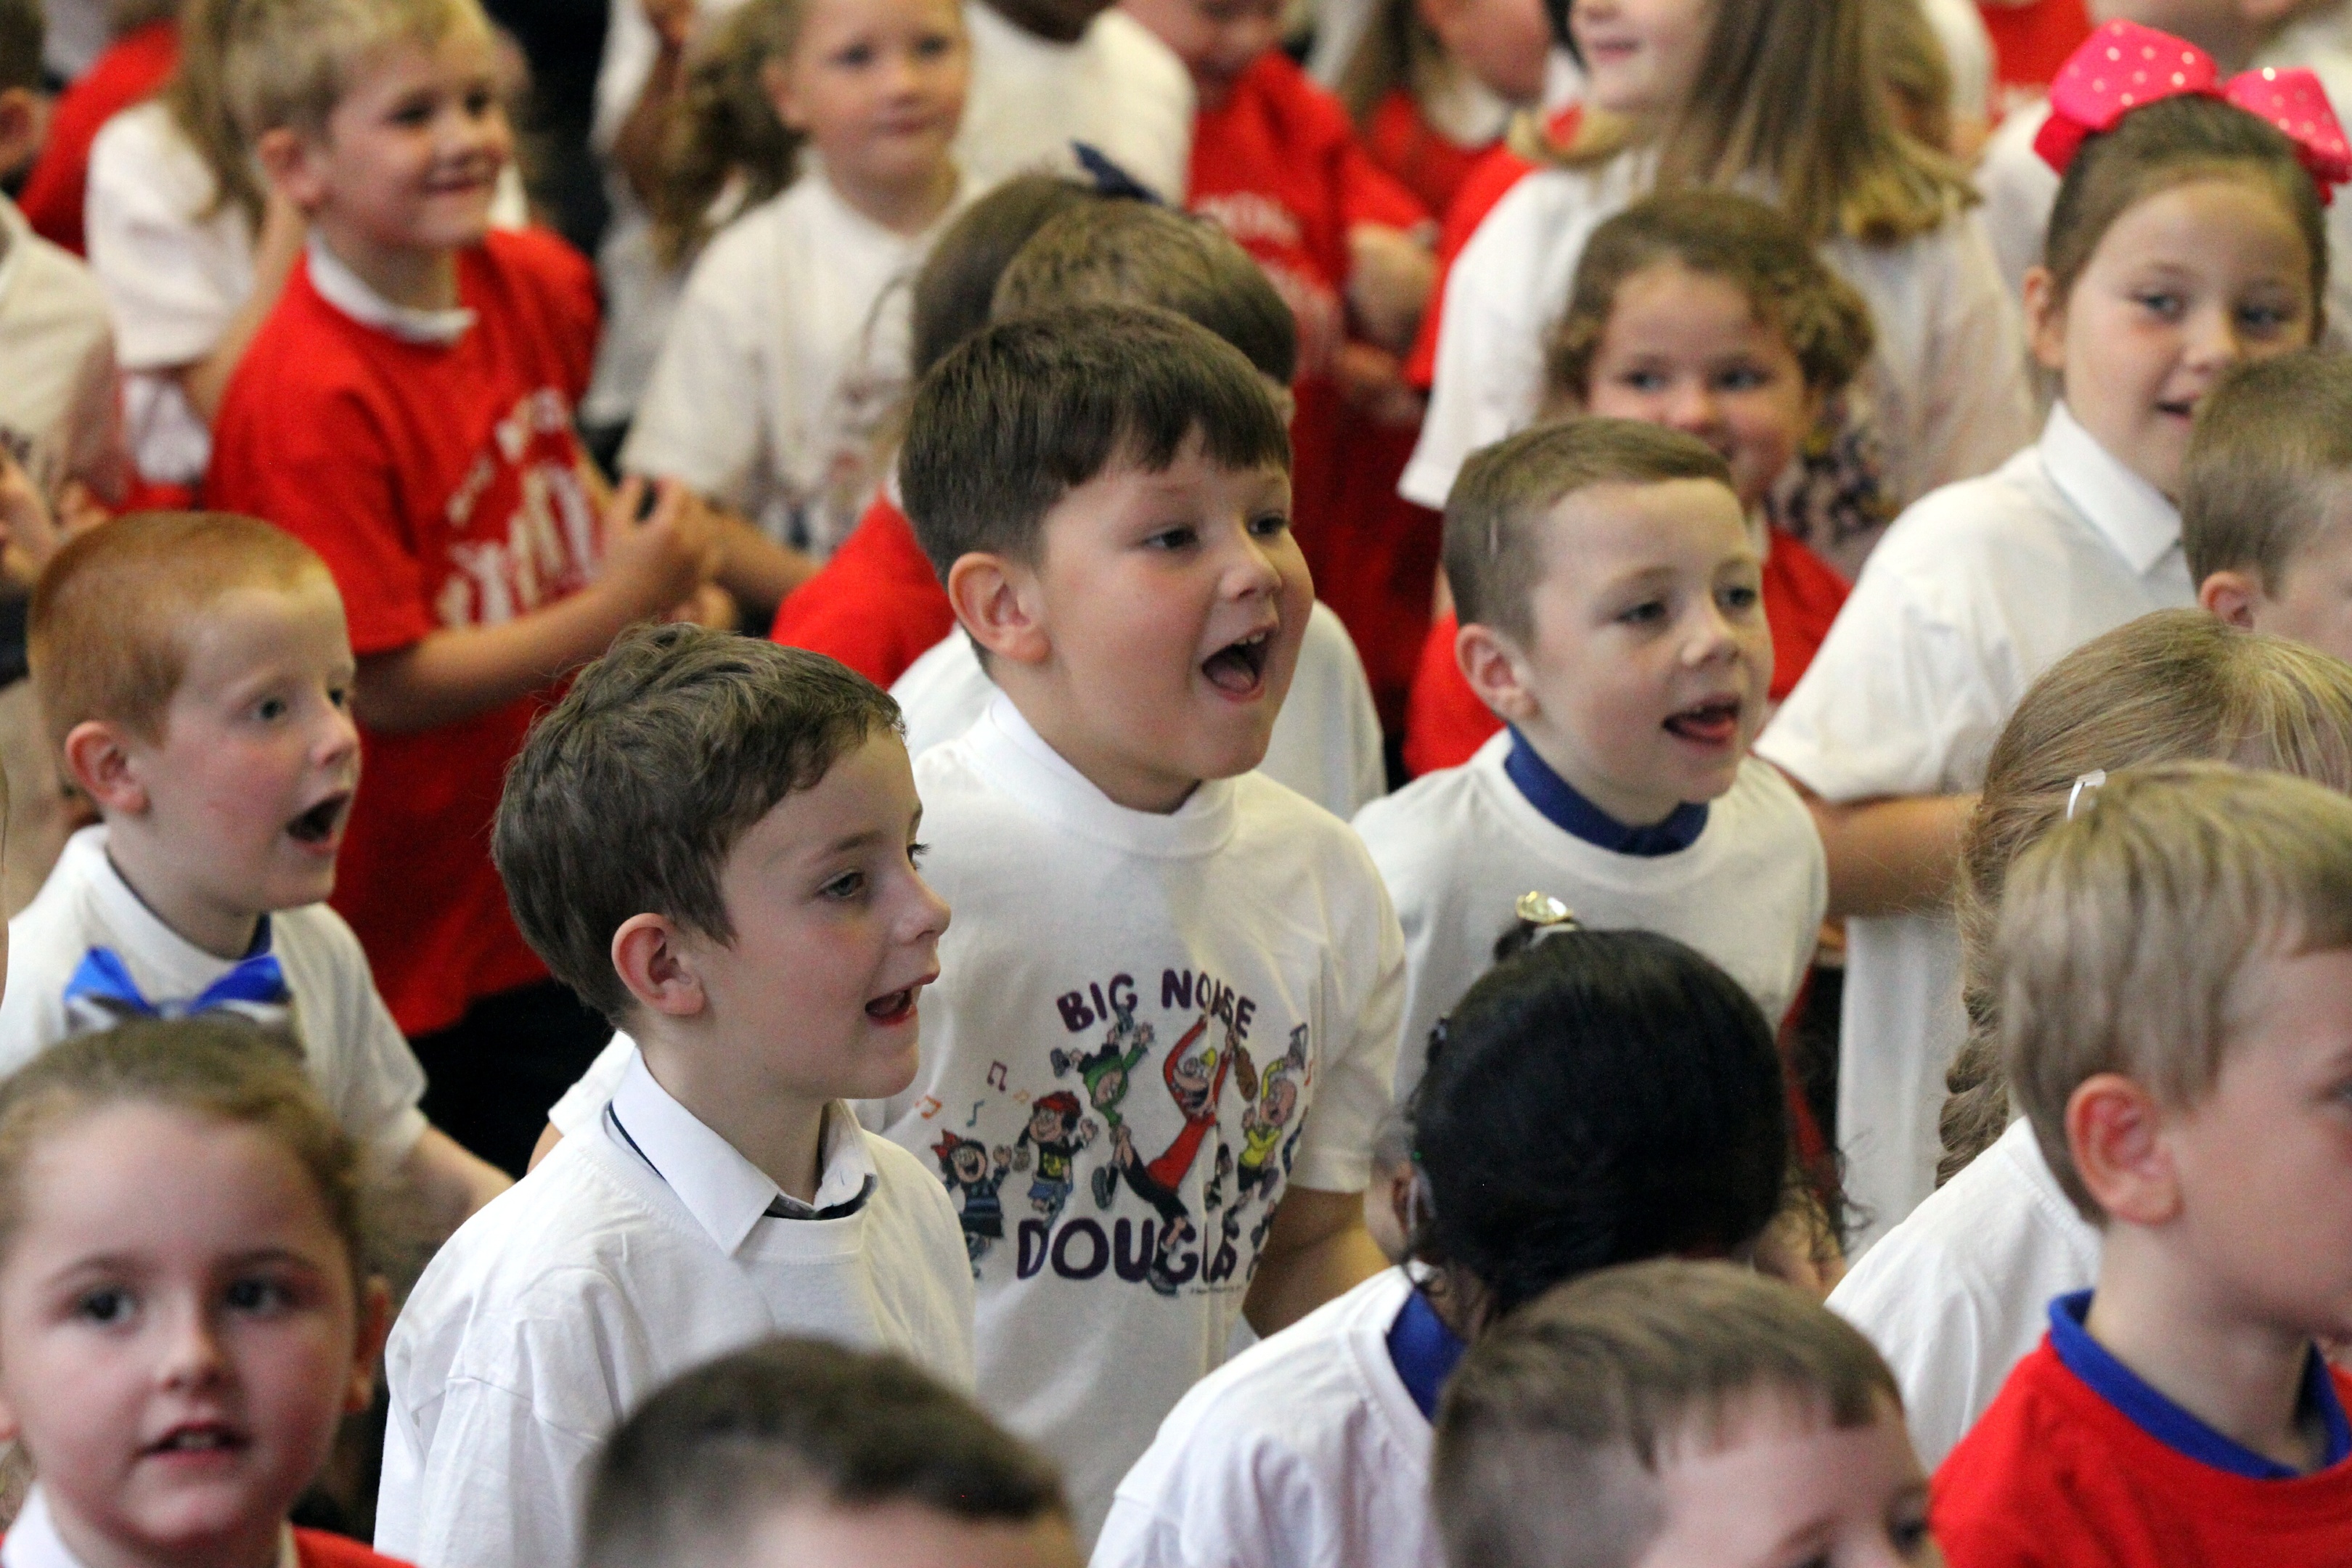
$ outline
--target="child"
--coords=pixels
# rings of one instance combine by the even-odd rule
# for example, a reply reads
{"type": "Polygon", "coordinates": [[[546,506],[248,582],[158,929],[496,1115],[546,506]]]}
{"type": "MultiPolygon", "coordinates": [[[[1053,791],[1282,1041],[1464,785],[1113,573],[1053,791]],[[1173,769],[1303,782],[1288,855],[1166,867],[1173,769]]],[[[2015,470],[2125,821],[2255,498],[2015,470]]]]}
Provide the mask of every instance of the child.
{"type": "Polygon", "coordinates": [[[2058,662],[2027,691],[1996,744],[1961,847],[1960,893],[1968,1040],[1948,1076],[1954,1090],[1943,1111],[1943,1184],[1864,1256],[1829,1300],[1868,1335],[1895,1367],[1923,1461],[1938,1464],[1989,1405],[2011,1367],[2039,1342],[2048,1300],[2092,1283],[2098,1259],[2098,1236],[2065,1198],[2024,1121],[2013,1121],[2009,1082],[1998,1065],[1999,998],[1992,991],[1991,940],[2008,870],[2018,853],[2062,823],[2076,781],[2090,773],[2187,759],[2225,760],[2315,779],[2337,790],[2352,790],[2352,669],[2295,644],[2229,627],[2199,610],[2158,611],[2092,641],[2058,662]]]}
{"type": "Polygon", "coordinates": [[[2222,382],[2200,411],[2183,468],[2182,528],[2184,550],[2200,604],[2225,621],[2301,641],[2340,658],[2352,659],[2352,604],[2344,590],[2352,578],[2351,501],[2352,456],[2352,367],[2339,355],[2314,350],[2246,366],[2222,382]]]}
{"type": "MultiPolygon", "coordinates": [[[[878,424],[905,394],[908,345],[903,284],[969,190],[948,153],[962,105],[969,56],[957,0],[751,0],[722,29],[729,76],[756,79],[774,130],[762,158],[786,179],[806,148],[811,173],[731,221],[698,258],[620,458],[626,470],[674,478],[821,560],[847,534],[876,490],[878,424]]],[[[729,170],[726,127],[755,106],[693,100],[687,163],[705,173],[667,221],[693,238],[729,170]]]]}
{"type": "Polygon", "coordinates": [[[829,659],[682,625],[633,633],[579,675],[562,702],[532,729],[500,803],[493,847],[521,925],[548,964],[641,1047],[593,1127],[562,1142],[515,1191],[455,1236],[426,1269],[398,1321],[385,1361],[393,1396],[376,1535],[384,1551],[454,1568],[525,1568],[579,1560],[581,1510],[597,1443],[646,1395],[688,1366],[784,1330],[898,1349],[961,1384],[971,1378],[971,1285],[956,1218],[940,1182],[917,1157],[859,1128],[843,1100],[898,1093],[917,1072],[918,997],[935,978],[947,911],[914,868],[919,806],[887,697],[829,659]]]}
{"type": "Polygon", "coordinates": [[[696,1568],[717,1562],[822,1562],[842,1568],[885,1568],[908,1562],[989,1563],[1005,1568],[1077,1568],[1082,1562],[1057,1475],[1041,1455],[995,1425],[973,1403],[897,1356],[859,1352],[816,1341],[776,1340],[721,1358],[682,1376],[642,1405],[602,1448],[590,1490],[583,1568],[696,1568]]]}
{"type": "Polygon", "coordinates": [[[1812,665],[1757,747],[1812,797],[1831,866],[1831,912],[1849,919],[1837,1121],[1852,1193],[1877,1230],[1895,1223],[1932,1189],[1942,1068],[1959,1042],[1957,938],[1946,905],[1958,837],[1995,736],[2027,685],[2074,647],[2152,609],[2193,604],[2174,504],[2191,414],[2228,365],[2309,344],[2327,277],[2318,189],[2284,136],[2255,117],[2209,97],[2182,95],[2135,109],[2074,154],[2029,295],[2035,357],[2064,384],[2041,439],[1992,475],[1941,490],[1907,511],[1866,571],[1812,665]]]}
{"type": "Polygon", "coordinates": [[[1464,767],[1429,775],[1360,813],[1356,823],[1397,905],[1410,963],[1398,1095],[1410,1091],[1418,1065],[1412,1049],[1475,979],[1528,886],[1558,898],[1588,925],[1651,929],[1689,942],[1724,966],[1776,1023],[1790,1007],[1810,965],[1827,893],[1821,847],[1802,803],[1773,770],[1748,756],[1771,676],[1773,651],[1759,604],[1758,552],[1724,459],[1696,437],[1633,421],[1592,417],[1525,432],[1474,457],[1455,487],[1445,519],[1446,573],[1462,616],[1460,662],[1483,701],[1510,724],[1464,767]]]}
{"type": "MultiPolygon", "coordinates": [[[[1725,457],[1763,553],[1762,604],[1775,649],[1769,700],[1783,700],[1806,668],[1847,595],[1846,583],[1774,518],[1834,510],[1841,499],[1808,496],[1808,480],[1836,478],[1830,414],[1873,351],[1873,324],[1858,293],[1822,262],[1782,215],[1745,196],[1692,190],[1646,198],[1599,226],[1581,255],[1566,311],[1555,330],[1548,363],[1549,402],[1559,408],[1658,422],[1699,437],[1725,457]]],[[[1433,625],[1416,677],[1403,755],[1415,774],[1465,763],[1500,723],[1470,689],[1454,658],[1458,619],[1449,611],[1433,625]]]]}
{"type": "Polygon", "coordinates": [[[117,113],[145,100],[168,84],[178,63],[180,0],[115,0],[108,8],[113,35],[101,56],[58,98],[51,115],[47,137],[26,181],[20,205],[36,232],[79,257],[86,252],[85,207],[90,147],[101,127],[117,113]]]}
{"type": "Polygon", "coordinates": [[[1335,88],[1356,124],[1365,151],[1374,163],[1412,193],[1429,213],[1444,217],[1481,158],[1501,143],[1514,112],[1537,106],[1545,95],[1551,40],[1543,5],[1535,0],[1389,0],[1373,16],[1335,88]]]}
{"type": "Polygon", "coordinates": [[[1735,981],[1683,944],[1648,932],[1571,931],[1548,935],[1483,976],[1448,1017],[1414,1102],[1412,1264],[1390,1269],[1209,1375],[1183,1398],[1125,1480],[1093,1558],[1095,1568],[1342,1563],[1360,1568],[1432,1563],[1440,1552],[1427,1490],[1431,1421],[1446,1378],[1467,1346],[1552,1285],[1608,1265],[1659,1256],[1746,1256],[1780,1206],[1787,1156],[1780,1065],[1769,1026],[1735,981]]]}
{"type": "Polygon", "coordinates": [[[51,748],[102,821],[73,836],[37,898],[10,923],[9,988],[0,1005],[0,1070],[18,1070],[68,1036],[139,1016],[226,1008],[278,1023],[296,1036],[321,1092],[349,1134],[416,1188],[440,1237],[508,1183],[419,1114],[425,1077],[378,994],[352,932],[322,901],[335,886],[338,846],[360,768],[358,740],[347,710],[352,667],[342,609],[322,562],[291,537],[255,521],[216,514],[135,514],[85,533],[62,548],[43,575],[31,615],[32,676],[51,748]]]}
{"type": "Polygon", "coordinates": [[[350,609],[359,666],[353,703],[369,751],[369,784],[353,805],[337,902],[367,950],[379,985],[435,1084],[426,1108],[467,1146],[511,1172],[521,1171],[544,1109],[608,1037],[603,1023],[556,984],[514,928],[485,842],[503,770],[559,673],[601,650],[624,626],[670,611],[723,567],[738,536],[673,486],[642,521],[635,483],[608,502],[580,453],[571,419],[594,335],[595,305],[586,268],[551,234],[489,232],[487,213],[511,141],[493,89],[490,30],[475,0],[242,0],[237,110],[279,194],[308,216],[312,237],[268,322],[254,339],[221,410],[210,496],[290,530],[325,557],[350,609]]]}
{"type": "Polygon", "coordinates": [[[1446,288],[1431,408],[1402,490],[1426,505],[1441,502],[1467,453],[1530,423],[1541,399],[1543,347],[1588,236],[1601,221],[1653,189],[1758,184],[1867,300],[1879,336],[1862,389],[1866,406],[1846,485],[1876,499],[1841,523],[1806,518],[1799,536],[1850,574],[1876,539],[1876,520],[1937,485],[1986,471],[2029,434],[2027,390],[2015,351],[2014,314],[1996,274],[1959,168],[1896,132],[1869,41],[1871,0],[1726,0],[1652,9],[1602,0],[1573,6],[1570,20],[1589,70],[1585,113],[1554,165],[1513,185],[1456,258],[1446,288]]]}
{"type": "Polygon", "coordinates": [[[1886,1369],[1860,1335],[1787,1287],[1717,1264],[1657,1261],[1603,1271],[1559,1289],[1497,1327],[1466,1356],[1439,1415],[1433,1498],[1449,1568],[1708,1568],[1793,1562],[1941,1566],[1929,1530],[1927,1487],[1906,1433],[1900,1399],[1886,1369]]]}
{"type": "Polygon", "coordinates": [[[0,1439],[21,1443],[39,1475],[0,1552],[16,1568],[287,1563],[302,1568],[387,1568],[389,1562],[351,1541],[288,1526],[287,1511],[327,1459],[341,1416],[366,1409],[390,1312],[387,1289],[373,1273],[361,1147],[338,1125],[280,1037],[225,1020],[142,1021],[58,1047],[0,1087],[0,1439]]]}
{"type": "Polygon", "coordinates": [[[2352,1331],[2352,1176],[2342,1085],[2352,991],[2352,802],[2315,782],[2207,763],[2179,763],[2111,775],[2009,871],[1994,958],[2004,1063],[2041,1150],[2068,1197],[2103,1233],[2096,1287],[2051,1302],[2050,1332],[1935,1476],[1936,1528],[1956,1568],[2101,1559],[2153,1563],[2339,1564],[2352,1552],[2352,1437],[2343,1406],[2352,1378],[2328,1367],[2320,1349],[2352,1331]]]}

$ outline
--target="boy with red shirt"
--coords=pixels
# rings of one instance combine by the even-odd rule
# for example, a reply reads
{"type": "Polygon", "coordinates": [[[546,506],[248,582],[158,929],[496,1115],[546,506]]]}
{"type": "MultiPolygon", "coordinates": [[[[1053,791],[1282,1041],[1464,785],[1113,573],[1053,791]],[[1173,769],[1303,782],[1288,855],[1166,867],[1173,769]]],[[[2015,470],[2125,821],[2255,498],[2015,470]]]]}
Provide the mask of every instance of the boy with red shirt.
{"type": "Polygon", "coordinates": [[[2014,1092],[2061,1186],[2104,1234],[2096,1289],[2052,1302],[2050,1331],[1936,1476],[1933,1521],[1954,1568],[2084,1562],[2163,1568],[2257,1563],[2274,1568],[2352,1562],[2352,1435],[2344,1411],[2352,1379],[2326,1365],[2317,1344],[2352,1335],[2352,801],[2312,781],[2186,763],[2078,782],[2068,819],[2018,858],[2005,884],[1995,952],[2004,1056],[2014,1092]]]}
{"type": "Polygon", "coordinates": [[[543,233],[490,234],[487,212],[511,142],[495,90],[490,28],[475,0],[259,0],[243,19],[256,69],[230,86],[235,111],[270,178],[310,219],[310,247],[233,380],[215,426],[210,499],[287,527],[324,557],[349,607],[367,773],[353,805],[334,903],[359,934],[383,996],[433,1080],[426,1112],[477,1152],[520,1173],[547,1107],[595,1054],[609,1030],[552,980],[513,927],[486,842],[502,777],[531,714],[565,669],[598,653],[622,627],[677,605],[711,578],[724,543],[706,513],[674,489],[640,522],[635,485],[607,501],[574,440],[572,408],[588,376],[598,318],[586,264],[543,233]]]}

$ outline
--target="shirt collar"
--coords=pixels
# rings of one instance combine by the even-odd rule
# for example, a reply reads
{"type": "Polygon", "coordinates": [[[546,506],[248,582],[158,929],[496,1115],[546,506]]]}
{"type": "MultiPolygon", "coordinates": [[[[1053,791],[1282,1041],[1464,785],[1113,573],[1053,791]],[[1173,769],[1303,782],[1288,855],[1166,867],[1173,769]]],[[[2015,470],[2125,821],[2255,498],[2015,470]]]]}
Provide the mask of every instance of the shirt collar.
{"type": "MultiPolygon", "coordinates": [[[[2067,1369],[2147,1436],[2190,1459],[2239,1477],[2259,1480],[2299,1479],[2301,1473],[2250,1449],[2217,1431],[2149,1385],[2092,1336],[2084,1324],[2094,1292],[2086,1290],[2058,1297],[2049,1305],[2050,1336],[2053,1352],[2067,1369]]],[[[2308,1356],[2305,1397],[2321,1415],[2326,1439],[2322,1468],[2333,1468],[2352,1456],[2352,1429],[2326,1363],[2315,1347],[2308,1356]]]]}
{"type": "Polygon", "coordinates": [[[2109,453],[2078,423],[2063,400],[2053,405],[2038,447],[2045,471],[2063,499],[2138,574],[2145,575],[2181,547],[2179,513],[2171,500],[2109,453]]]}
{"type": "MultiPolygon", "coordinates": [[[[37,1481],[28,1492],[21,1509],[0,1544],[0,1568],[85,1568],[60,1536],[47,1503],[44,1488],[37,1481]]],[[[282,1526],[276,1568],[299,1568],[299,1558],[292,1529],[282,1526]]]]}
{"type": "Polygon", "coordinates": [[[448,346],[459,341],[477,322],[477,312],[465,307],[435,310],[398,305],[382,296],[335,255],[314,232],[306,244],[310,282],[321,298],[352,319],[408,342],[448,346]]]}
{"type": "Polygon", "coordinates": [[[1606,851],[1643,858],[1656,858],[1685,850],[1700,837],[1709,817],[1706,803],[1683,803],[1658,824],[1627,827],[1588,800],[1544,761],[1520,731],[1512,726],[1510,748],[1503,765],[1506,773],[1529,804],[1553,824],[1580,840],[1606,851]]]}
{"type": "Polygon", "coordinates": [[[665,1183],[724,1253],[734,1255],[763,1217],[806,1219],[846,1217],[859,1209],[879,1178],[855,1118],[837,1101],[824,1107],[821,1144],[822,1173],[814,1204],[790,1197],[730,1143],[673,1098],[650,1074],[640,1053],[634,1057],[606,1110],[605,1126],[626,1157],[642,1161],[665,1183]]]}
{"type": "Polygon", "coordinates": [[[1174,813],[1158,814],[1135,810],[1117,804],[1040,735],[1007,694],[999,689],[964,737],[973,755],[1017,800],[1053,816],[1064,826],[1077,828],[1138,853],[1175,858],[1196,856],[1215,850],[1230,837],[1235,820],[1234,780],[1202,779],[1174,813]]]}
{"type": "Polygon", "coordinates": [[[1465,1352],[1467,1345],[1447,1326],[1418,1287],[1409,1293],[1385,1337],[1391,1363],[1423,1416],[1433,1421],[1444,1384],[1465,1352]]]}

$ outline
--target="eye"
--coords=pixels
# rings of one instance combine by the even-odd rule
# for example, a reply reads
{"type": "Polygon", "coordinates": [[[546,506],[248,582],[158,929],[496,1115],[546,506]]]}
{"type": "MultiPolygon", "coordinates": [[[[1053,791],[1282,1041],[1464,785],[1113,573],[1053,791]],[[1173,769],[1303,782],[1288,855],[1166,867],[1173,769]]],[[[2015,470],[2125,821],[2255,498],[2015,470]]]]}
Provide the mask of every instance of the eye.
{"type": "Polygon", "coordinates": [[[1728,392],[1741,392],[1757,390],[1771,384],[1773,378],[1766,370],[1758,366],[1738,366],[1727,369],[1719,373],[1716,378],[1716,384],[1718,390],[1728,392]]]}
{"type": "Polygon", "coordinates": [[[2149,313],[2164,321],[2177,321],[2185,311],[2185,299],[2179,293],[2158,290],[2148,290],[2134,295],[2134,301],[2149,313]]]}
{"type": "Polygon", "coordinates": [[[1890,1525],[1889,1537],[1895,1549],[1906,1561],[1914,1561],[1921,1557],[1932,1544],[1928,1521],[1923,1517],[1898,1519],[1890,1525]]]}
{"type": "Polygon", "coordinates": [[[223,1300],[231,1310],[242,1312],[260,1312],[280,1310],[292,1304],[294,1295],[282,1282],[264,1277],[249,1277],[231,1281],[223,1293],[223,1300]]]}
{"type": "Polygon", "coordinates": [[[876,50],[870,43],[861,43],[849,46],[836,52],[834,58],[835,65],[851,69],[862,69],[873,64],[876,58],[876,50]]]}
{"type": "Polygon", "coordinates": [[[331,685],[327,689],[327,696],[331,706],[339,710],[348,710],[349,701],[349,688],[341,685],[331,685]]]}
{"type": "Polygon", "coordinates": [[[134,1299],[126,1289],[109,1286],[88,1290],[75,1300],[73,1310],[75,1317],[100,1326],[117,1326],[128,1319],[135,1308],[134,1299]]]}
{"type": "Polygon", "coordinates": [[[923,859],[929,855],[931,847],[926,843],[919,841],[909,842],[907,847],[907,858],[910,867],[919,867],[923,859]]]}
{"type": "Polygon", "coordinates": [[[1276,537],[1288,530],[1291,519],[1282,511],[1269,511],[1253,518],[1248,525],[1254,536],[1264,538],[1276,537]]]}
{"type": "Polygon", "coordinates": [[[281,698],[271,697],[261,700],[255,707],[255,717],[266,722],[273,722],[287,716],[290,706],[281,698]]]}
{"type": "Polygon", "coordinates": [[[848,901],[861,895],[866,889],[866,879],[864,871],[847,871],[824,884],[821,891],[824,898],[838,901],[848,901]]]}
{"type": "Polygon", "coordinates": [[[497,100],[494,92],[487,87],[478,86],[468,89],[464,99],[464,109],[468,116],[478,119],[488,114],[496,106],[497,100]]]}
{"type": "Polygon", "coordinates": [[[1647,626],[1663,622],[1666,616],[1666,606],[1664,599],[1651,599],[1641,602],[1620,612],[1616,618],[1620,623],[1636,626],[1647,626]]]}
{"type": "Polygon", "coordinates": [[[919,58],[928,59],[941,58],[949,54],[953,49],[953,40],[946,34],[929,34],[920,38],[916,45],[916,52],[919,58]]]}
{"type": "Polygon", "coordinates": [[[1616,379],[1620,385],[1633,391],[1647,394],[1654,394],[1665,390],[1668,379],[1663,373],[1651,369],[1637,369],[1622,372],[1616,379]]]}
{"type": "Polygon", "coordinates": [[[2298,313],[2284,307],[2263,304],[2242,307],[2239,313],[2240,321],[2250,335],[2267,337],[2276,335],[2299,317],[2298,313]]]}
{"type": "Polygon", "coordinates": [[[1720,591],[1719,601],[1724,608],[1729,611],[1744,613],[1756,607],[1760,601],[1760,595],[1758,589],[1745,584],[1733,584],[1720,591]]]}
{"type": "Polygon", "coordinates": [[[1198,531],[1192,525],[1185,524],[1163,529],[1148,536],[1143,542],[1146,548],[1157,551],[1174,552],[1190,549],[1198,542],[1198,531]]]}

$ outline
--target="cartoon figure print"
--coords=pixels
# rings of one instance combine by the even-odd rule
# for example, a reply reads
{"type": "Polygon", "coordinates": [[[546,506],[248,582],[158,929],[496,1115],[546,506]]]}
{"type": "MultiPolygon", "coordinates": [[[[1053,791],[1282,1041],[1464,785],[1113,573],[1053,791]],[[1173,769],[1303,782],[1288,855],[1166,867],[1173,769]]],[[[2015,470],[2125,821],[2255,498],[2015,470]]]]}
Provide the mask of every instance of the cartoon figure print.
{"type": "Polygon", "coordinates": [[[1003,1234],[1001,1190],[1012,1166],[1013,1151],[1000,1144],[992,1154],[982,1142],[945,1131],[933,1148],[943,1181],[956,1199],[960,1222],[976,1279],[981,1259],[1003,1234]]]}
{"type": "MultiPolygon", "coordinates": [[[[1115,1145],[1120,1142],[1124,1129],[1119,1109],[1129,1091],[1134,1068],[1146,1058],[1157,1037],[1150,1023],[1137,1024],[1131,998],[1122,1002],[1113,1001],[1114,1021],[1098,1050],[1080,1056],[1056,1048],[1050,1053],[1049,1062],[1057,1079],[1075,1068],[1079,1074],[1091,1106],[1111,1130],[1115,1145]]],[[[1092,1173],[1092,1191],[1098,1207],[1108,1208],[1116,1190],[1117,1174],[1112,1165],[1104,1164],[1092,1173]]]]}
{"type": "Polygon", "coordinates": [[[1262,1245],[1279,1193],[1280,1178],[1290,1166],[1287,1149],[1277,1171],[1275,1155],[1286,1132],[1295,1146],[1298,1110],[1307,1066],[1307,1025],[1300,1024],[1292,1029],[1285,1057],[1267,1070],[1242,1120],[1243,1147],[1239,1157],[1235,1196],[1221,1227],[1221,1244],[1207,1273],[1211,1279],[1227,1279],[1237,1266],[1242,1215],[1255,1194],[1262,1198],[1265,1208],[1251,1233],[1252,1246],[1262,1245]]]}
{"type": "Polygon", "coordinates": [[[1111,1161],[1097,1173],[1095,1193],[1099,1206],[1108,1207],[1119,1178],[1160,1215],[1161,1226],[1146,1275],[1147,1282],[1160,1294],[1174,1295],[1179,1284],[1170,1262],[1199,1233],[1179,1191],[1206,1138],[1216,1127],[1218,1100],[1238,1050],[1229,1026],[1222,1047],[1202,1045],[1211,1019],[1204,1014],[1165,1056],[1163,1081],[1185,1121],[1163,1153],[1147,1163],[1134,1147],[1131,1130],[1122,1122],[1113,1127],[1111,1161]]]}
{"type": "Polygon", "coordinates": [[[1043,1096],[1033,1103],[1029,1122],[1019,1136],[1012,1152],[1012,1170],[1030,1171],[1034,1155],[1034,1172],[1028,1194],[1034,1209],[1050,1225],[1057,1218],[1076,1183],[1073,1173],[1076,1152],[1092,1142],[1097,1131],[1096,1124],[1085,1117],[1076,1097],[1065,1089],[1043,1096]]]}

